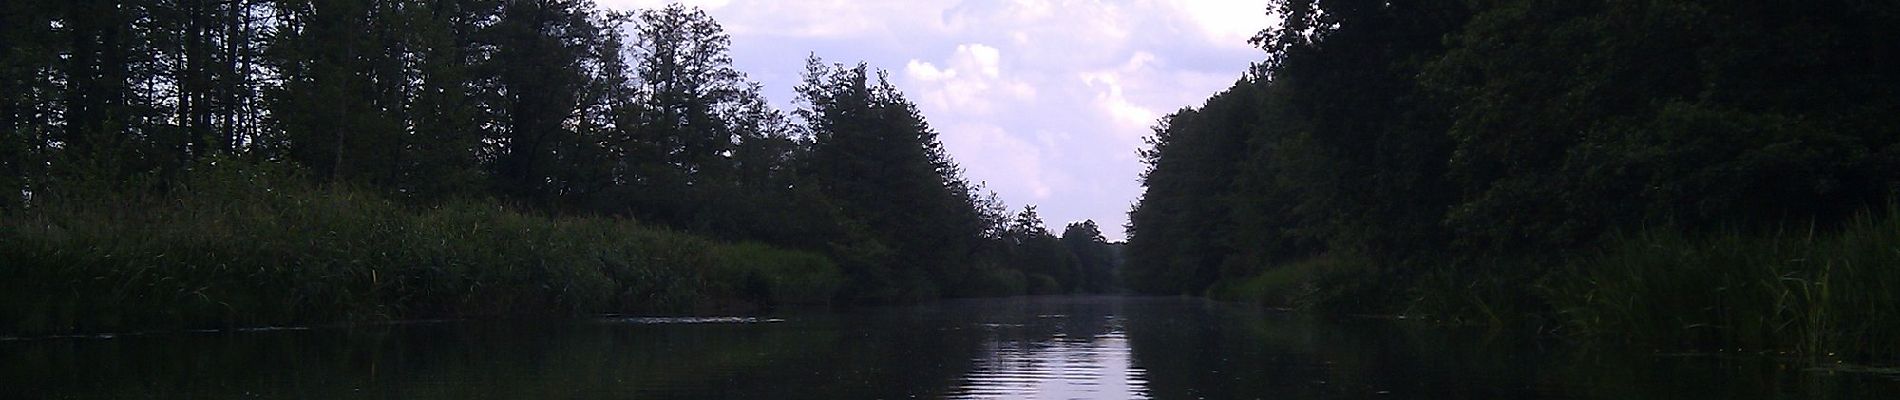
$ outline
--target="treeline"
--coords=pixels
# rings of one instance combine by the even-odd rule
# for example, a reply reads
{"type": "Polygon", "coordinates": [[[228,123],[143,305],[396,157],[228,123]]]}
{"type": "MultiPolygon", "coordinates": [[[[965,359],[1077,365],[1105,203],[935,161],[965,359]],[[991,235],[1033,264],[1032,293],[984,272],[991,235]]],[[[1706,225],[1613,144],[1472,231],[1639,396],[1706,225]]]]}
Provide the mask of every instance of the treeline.
{"type": "Polygon", "coordinates": [[[1146,156],[1145,196],[1133,210],[1127,275],[1133,288],[1142,292],[1203,294],[1346,312],[1402,312],[1661,342],[1661,346],[1742,344],[1759,348],[1860,351],[1899,332],[1900,303],[1885,295],[1900,283],[1895,243],[1881,243],[1900,179],[1900,47],[1885,38],[1900,36],[1900,10],[1889,4],[1856,1],[1715,3],[1691,1],[1457,1],[1280,0],[1269,11],[1285,22],[1254,37],[1268,57],[1230,89],[1161,120],[1146,156]]]}
{"type": "MultiPolygon", "coordinates": [[[[1108,290],[1109,245],[1087,228],[1061,246],[1029,209],[1014,215],[995,195],[966,179],[915,106],[873,68],[808,59],[797,110],[787,114],[768,105],[757,85],[731,64],[728,34],[703,11],[676,5],[634,12],[602,11],[590,0],[25,0],[0,3],[0,207],[11,221],[63,222],[49,214],[116,214],[104,199],[174,198],[136,204],[217,205],[198,189],[248,184],[253,192],[320,193],[306,187],[386,199],[418,213],[470,201],[503,205],[495,218],[540,214],[553,230],[565,220],[629,220],[729,242],[756,242],[820,254],[836,262],[846,280],[834,299],[871,302],[966,296],[1108,290]]],[[[9,233],[15,247],[60,246],[36,241],[46,227],[17,225],[9,233]]],[[[256,196],[230,195],[228,207],[243,209],[256,196]]],[[[108,226],[85,232],[122,236],[108,226]]],[[[259,204],[256,209],[291,210],[278,204],[259,204]]]]}

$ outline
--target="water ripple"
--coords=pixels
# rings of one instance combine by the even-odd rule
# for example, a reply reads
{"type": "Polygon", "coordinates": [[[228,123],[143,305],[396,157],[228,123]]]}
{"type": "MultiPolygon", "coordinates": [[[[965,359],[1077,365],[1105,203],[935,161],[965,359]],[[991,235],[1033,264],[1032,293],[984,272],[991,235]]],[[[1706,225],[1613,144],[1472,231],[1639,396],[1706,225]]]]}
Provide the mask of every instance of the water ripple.
{"type": "Polygon", "coordinates": [[[609,323],[644,324],[749,324],[786,322],[782,319],[772,318],[738,317],[612,317],[599,319],[599,321],[609,323]]]}
{"type": "Polygon", "coordinates": [[[1144,371],[1132,365],[1129,344],[1124,334],[1118,329],[1091,338],[1072,336],[1059,333],[1042,340],[1028,341],[993,340],[983,355],[974,360],[974,366],[961,380],[949,397],[963,399],[1090,398],[1147,398],[1144,371]]]}

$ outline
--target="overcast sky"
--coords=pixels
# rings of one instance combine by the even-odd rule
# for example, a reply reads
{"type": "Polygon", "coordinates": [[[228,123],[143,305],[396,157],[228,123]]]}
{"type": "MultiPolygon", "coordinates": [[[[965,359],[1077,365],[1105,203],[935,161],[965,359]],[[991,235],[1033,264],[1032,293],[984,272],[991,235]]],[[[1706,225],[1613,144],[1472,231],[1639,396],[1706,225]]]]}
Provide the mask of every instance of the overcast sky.
{"type": "MultiPolygon", "coordinates": [[[[1056,234],[1068,223],[1093,218],[1111,241],[1122,240],[1127,211],[1140,195],[1138,150],[1157,118],[1186,106],[1199,106],[1204,99],[1233,83],[1249,65],[1264,56],[1245,41],[1267,24],[1265,0],[858,0],[683,0],[714,15],[732,37],[732,55],[737,67],[765,86],[767,98],[789,112],[806,54],[814,52],[829,62],[863,62],[890,72],[893,81],[921,110],[971,181],[984,182],[1015,210],[1032,203],[1056,234]]],[[[600,0],[604,7],[622,10],[657,7],[672,0],[600,0]]]]}

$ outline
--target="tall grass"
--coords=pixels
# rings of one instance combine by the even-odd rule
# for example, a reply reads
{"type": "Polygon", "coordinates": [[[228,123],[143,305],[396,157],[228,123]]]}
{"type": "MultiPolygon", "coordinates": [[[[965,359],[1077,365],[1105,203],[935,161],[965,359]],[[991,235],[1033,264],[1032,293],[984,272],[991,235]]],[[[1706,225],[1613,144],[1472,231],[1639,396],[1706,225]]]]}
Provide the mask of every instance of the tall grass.
{"type": "Polygon", "coordinates": [[[1892,363],[1900,355],[1900,275],[1900,207],[1883,213],[1868,213],[1831,230],[1807,228],[1766,232],[1733,230],[1713,233],[1660,228],[1609,238],[1598,251],[1564,256],[1468,260],[1452,265],[1426,265],[1416,279],[1406,279],[1398,271],[1406,265],[1382,265],[1371,257],[1338,252],[1267,268],[1251,276],[1225,279],[1208,290],[1209,297],[1334,314],[1365,312],[1401,312],[1445,322],[1557,335],[1592,344],[1608,344],[1661,352],[1740,352],[1791,355],[1823,361],[1892,363]]]}
{"type": "Polygon", "coordinates": [[[1892,359],[1900,352],[1900,288],[1900,221],[1891,211],[1883,216],[1863,216],[1836,231],[1794,230],[1765,235],[1734,232],[1696,237],[1673,231],[1653,231],[1619,239],[1602,254],[1573,262],[1546,283],[1550,301],[1567,331],[1574,335],[1666,349],[1784,352],[1814,357],[1855,360],[1892,359]]]}
{"type": "Polygon", "coordinates": [[[596,313],[679,312],[715,307],[827,302],[843,280],[837,267],[822,256],[749,243],[726,244],[611,217],[553,217],[514,211],[491,201],[459,201],[426,208],[409,207],[357,190],[315,187],[285,175],[225,168],[200,173],[168,191],[179,195],[144,195],[139,189],[82,194],[42,194],[33,207],[6,211],[0,219],[0,335],[327,323],[419,318],[572,316],[596,313]]]}
{"type": "Polygon", "coordinates": [[[1208,289],[1208,296],[1219,300],[1247,302],[1273,307],[1305,309],[1334,314],[1355,314],[1389,312],[1388,308],[1405,288],[1393,279],[1394,268],[1383,268],[1372,258],[1356,252],[1337,251],[1269,268],[1249,277],[1220,281],[1208,289]]]}
{"type": "Polygon", "coordinates": [[[1322,277],[1344,268],[1330,256],[1320,256],[1275,267],[1246,278],[1220,281],[1208,289],[1208,297],[1219,300],[1254,303],[1271,307],[1294,308],[1314,303],[1319,294],[1322,277]]]}

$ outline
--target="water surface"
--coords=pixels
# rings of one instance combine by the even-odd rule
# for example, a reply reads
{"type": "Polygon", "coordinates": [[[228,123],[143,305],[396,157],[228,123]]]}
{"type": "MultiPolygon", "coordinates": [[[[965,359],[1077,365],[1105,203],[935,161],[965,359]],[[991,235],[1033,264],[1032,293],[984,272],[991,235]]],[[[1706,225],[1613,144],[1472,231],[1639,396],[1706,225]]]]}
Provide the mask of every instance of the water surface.
{"type": "Polygon", "coordinates": [[[1050,297],[957,301],[911,306],[750,316],[612,318],[570,323],[431,323],[344,329],[273,330],[0,341],[0,398],[385,399],[852,399],[959,398],[1358,399],[1840,399],[1883,398],[1900,392],[1900,384],[1888,376],[1810,372],[1788,362],[1762,356],[1666,356],[1579,351],[1559,345],[1386,320],[1321,321],[1297,315],[1181,298],[1050,297]]]}

